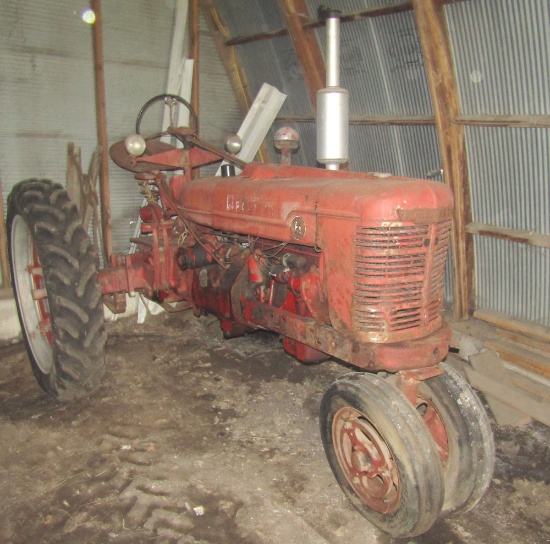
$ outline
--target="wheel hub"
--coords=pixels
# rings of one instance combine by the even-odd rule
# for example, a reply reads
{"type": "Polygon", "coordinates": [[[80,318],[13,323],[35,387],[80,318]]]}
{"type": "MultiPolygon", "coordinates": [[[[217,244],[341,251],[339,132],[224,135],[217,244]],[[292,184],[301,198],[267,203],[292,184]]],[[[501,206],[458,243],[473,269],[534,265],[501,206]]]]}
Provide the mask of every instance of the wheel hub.
{"type": "Polygon", "coordinates": [[[399,502],[399,479],[396,465],[387,445],[379,432],[360,411],[350,407],[343,407],[335,414],[333,422],[333,441],[338,461],[349,483],[355,492],[369,507],[378,512],[386,514],[395,510],[399,502]]]}
{"type": "Polygon", "coordinates": [[[51,315],[49,310],[48,295],[45,287],[42,267],[34,244],[31,243],[32,263],[26,268],[33,288],[31,294],[32,298],[35,302],[39,321],[37,326],[39,331],[45,338],[49,345],[54,346],[54,341],[52,332],[51,315]]]}
{"type": "Polygon", "coordinates": [[[420,413],[435,443],[437,451],[444,467],[449,455],[449,442],[445,426],[438,412],[432,403],[428,400],[419,396],[416,403],[417,409],[420,413]]]}
{"type": "Polygon", "coordinates": [[[12,262],[14,286],[22,321],[29,344],[30,349],[41,371],[46,374],[50,372],[53,359],[52,353],[54,342],[48,295],[45,284],[42,267],[29,229],[22,217],[19,215],[14,218],[11,232],[12,262]]]}

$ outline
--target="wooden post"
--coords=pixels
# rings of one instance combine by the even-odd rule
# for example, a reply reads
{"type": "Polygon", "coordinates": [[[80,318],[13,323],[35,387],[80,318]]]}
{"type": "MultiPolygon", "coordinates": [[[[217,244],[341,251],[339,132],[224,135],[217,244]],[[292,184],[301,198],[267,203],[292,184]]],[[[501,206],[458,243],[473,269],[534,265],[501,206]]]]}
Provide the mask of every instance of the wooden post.
{"type": "MultiPolygon", "coordinates": [[[[189,7],[189,46],[190,56],[193,60],[192,90],[191,95],[191,104],[200,120],[200,103],[199,80],[199,49],[200,15],[199,0],[191,0],[189,7]]],[[[195,179],[200,177],[200,169],[195,169],[192,173],[192,177],[195,179]]],[[[196,127],[198,133],[200,125],[196,127]]]]}
{"type": "Polygon", "coordinates": [[[11,285],[10,273],[7,254],[6,234],[7,235],[4,215],[3,202],[3,193],[1,189],[2,185],[0,181],[0,259],[2,279],[0,287],[7,288],[11,285]]]}
{"type": "Polygon", "coordinates": [[[91,6],[96,18],[95,22],[92,26],[96,104],[96,118],[98,142],[102,149],[100,175],[100,192],[103,253],[105,261],[107,264],[113,252],[112,245],[112,220],[110,202],[109,171],[109,163],[106,112],[105,85],[103,52],[101,0],[91,0],[91,6]]]}
{"type": "Polygon", "coordinates": [[[194,60],[193,69],[192,94],[191,99],[191,103],[198,116],[200,107],[199,98],[199,33],[200,21],[199,17],[200,13],[199,6],[199,0],[191,0],[189,8],[189,15],[190,31],[189,35],[190,43],[189,45],[190,57],[194,60]]]}
{"type": "Polygon", "coordinates": [[[443,3],[437,0],[413,0],[414,13],[422,47],[434,111],[445,181],[453,190],[455,202],[453,221],[452,250],[454,268],[453,273],[453,292],[455,317],[459,319],[468,317],[473,312],[473,274],[474,264],[472,235],[467,233],[465,226],[471,222],[471,208],[465,144],[464,127],[453,123],[460,114],[460,109],[455,72],[446,22],[443,3]]]}
{"type": "Polygon", "coordinates": [[[325,86],[325,67],[315,34],[314,30],[304,28],[304,23],[309,20],[308,10],[304,0],[278,0],[285,19],[295,50],[297,56],[301,66],[313,112],[316,112],[316,99],[317,91],[325,86]]]}

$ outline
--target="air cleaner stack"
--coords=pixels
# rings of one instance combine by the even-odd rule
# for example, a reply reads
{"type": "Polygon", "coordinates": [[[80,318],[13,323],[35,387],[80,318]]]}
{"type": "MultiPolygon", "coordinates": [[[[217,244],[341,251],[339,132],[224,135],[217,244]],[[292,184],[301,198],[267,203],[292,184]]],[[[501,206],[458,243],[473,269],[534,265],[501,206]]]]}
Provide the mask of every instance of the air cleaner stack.
{"type": "Polygon", "coordinates": [[[330,170],[338,170],[341,164],[346,163],[349,158],[348,146],[349,118],[349,94],[347,90],[340,87],[340,11],[330,11],[327,15],[326,24],[327,34],[326,65],[326,87],[318,91],[317,96],[317,161],[330,170]]]}

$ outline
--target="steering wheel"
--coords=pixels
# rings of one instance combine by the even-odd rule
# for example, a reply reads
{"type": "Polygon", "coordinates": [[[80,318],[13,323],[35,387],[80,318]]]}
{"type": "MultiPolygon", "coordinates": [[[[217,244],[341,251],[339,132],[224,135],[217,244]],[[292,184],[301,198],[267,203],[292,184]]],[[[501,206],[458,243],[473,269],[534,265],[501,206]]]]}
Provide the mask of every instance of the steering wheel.
{"type": "MultiPolygon", "coordinates": [[[[163,100],[170,109],[170,126],[174,126],[174,120],[173,116],[176,103],[179,103],[186,107],[189,111],[192,122],[192,128],[194,133],[197,134],[199,128],[197,115],[190,103],[180,96],[172,94],[160,94],[147,101],[139,111],[136,121],[136,133],[140,135],[140,126],[145,113],[152,105],[163,100]]],[[[162,132],[153,136],[153,138],[162,135],[162,132]]]]}

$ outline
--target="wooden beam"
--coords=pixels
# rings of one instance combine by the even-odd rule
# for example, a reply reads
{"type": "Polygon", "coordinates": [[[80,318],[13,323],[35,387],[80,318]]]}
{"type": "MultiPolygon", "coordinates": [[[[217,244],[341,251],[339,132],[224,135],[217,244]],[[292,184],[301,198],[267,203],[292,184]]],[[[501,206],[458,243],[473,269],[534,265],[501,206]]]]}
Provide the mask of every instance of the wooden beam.
{"type": "Polygon", "coordinates": [[[476,116],[458,116],[453,122],[458,125],[492,127],[501,127],[518,128],[522,127],[529,128],[550,128],[550,115],[531,115],[527,116],[507,115],[492,116],[486,115],[480,115],[476,116]]]}
{"type": "Polygon", "coordinates": [[[497,238],[519,243],[522,243],[538,247],[550,248],[550,235],[541,234],[531,231],[499,227],[481,223],[474,222],[467,225],[466,230],[468,233],[475,234],[497,238]]]}
{"type": "MultiPolygon", "coordinates": [[[[241,112],[245,117],[248,112],[253,101],[253,99],[243,67],[235,47],[226,47],[226,43],[229,36],[229,33],[222,21],[215,5],[214,0],[201,0],[200,2],[203,14],[206,20],[215,45],[221,60],[224,65],[234,91],[241,112]]],[[[261,161],[265,162],[269,162],[269,152],[264,142],[260,148],[258,155],[261,161]]]]}
{"type": "Polygon", "coordinates": [[[541,342],[550,343],[550,328],[532,322],[522,321],[509,315],[490,310],[476,310],[474,313],[474,317],[481,320],[486,321],[501,328],[518,333],[523,334],[541,342]]]}
{"type": "MultiPolygon", "coordinates": [[[[340,19],[341,23],[345,23],[357,21],[365,19],[373,18],[401,13],[413,10],[413,3],[409,0],[378,7],[355,11],[342,14],[340,19]]],[[[318,28],[326,25],[324,22],[316,21],[312,21],[305,24],[305,28],[318,28]]]]}
{"type": "MultiPolygon", "coordinates": [[[[191,104],[198,117],[200,110],[199,61],[200,27],[200,11],[199,0],[190,0],[189,9],[189,52],[190,56],[193,60],[193,69],[191,95],[191,104]]],[[[193,180],[200,177],[200,169],[195,169],[192,173],[193,180]]],[[[197,122],[196,132],[200,133],[200,122],[197,122]]]]}
{"type": "Polygon", "coordinates": [[[485,347],[498,353],[501,359],[502,359],[536,374],[543,376],[550,380],[550,359],[547,354],[518,345],[513,342],[498,339],[500,340],[489,340],[485,342],[485,347]]]}
{"type": "Polygon", "coordinates": [[[200,107],[199,100],[200,93],[199,92],[199,35],[200,13],[199,0],[191,0],[189,6],[189,46],[190,56],[193,60],[193,72],[192,85],[191,104],[198,115],[200,107]]]}
{"type": "Polygon", "coordinates": [[[212,37],[221,60],[225,67],[235,92],[236,97],[242,114],[245,115],[248,111],[253,99],[251,95],[248,83],[237,52],[235,48],[226,47],[229,34],[227,29],[221,20],[219,14],[215,5],[214,0],[201,0],[202,12],[207,22],[212,37]]]}
{"type": "Polygon", "coordinates": [[[474,260],[472,236],[466,232],[466,225],[471,223],[471,207],[467,169],[464,128],[452,122],[460,113],[457,85],[450,43],[443,5],[433,0],[413,0],[414,12],[424,58],[434,110],[445,182],[453,189],[455,201],[453,216],[452,247],[453,263],[453,302],[455,318],[460,319],[468,317],[473,310],[473,270],[474,260]]]}
{"type": "MultiPolygon", "coordinates": [[[[348,122],[352,125],[406,126],[431,126],[435,125],[435,118],[432,116],[351,116],[348,122]]],[[[291,122],[299,123],[316,122],[315,118],[311,116],[301,116],[283,115],[277,117],[277,121],[293,123],[291,122]]]]}
{"type": "Polygon", "coordinates": [[[529,337],[522,333],[519,333],[500,328],[495,329],[499,335],[506,339],[510,340],[516,344],[520,344],[525,347],[533,348],[539,350],[539,351],[548,353],[548,357],[550,357],[550,341],[542,342],[533,338],[529,337]]]}
{"type": "MultiPolygon", "coordinates": [[[[341,18],[342,23],[352,22],[364,19],[378,17],[406,12],[413,10],[413,5],[412,1],[404,1],[388,5],[345,13],[341,18]]],[[[289,35],[289,28],[281,28],[254,34],[239,36],[228,39],[225,43],[226,46],[233,46],[276,38],[289,35]]],[[[322,27],[326,23],[316,20],[303,21],[303,27],[308,30],[322,27]]],[[[444,5],[466,1],[468,0],[433,0],[438,5],[444,5]]],[[[338,5],[334,5],[336,10],[338,5]]]]}
{"type": "Polygon", "coordinates": [[[476,361],[476,367],[466,366],[465,371],[470,384],[484,393],[499,425],[522,424],[529,422],[529,416],[545,424],[550,426],[550,408],[549,389],[547,385],[547,378],[531,372],[515,364],[511,364],[504,361],[493,351],[488,351],[471,356],[471,361],[476,361]],[[511,414],[502,411],[504,405],[515,409],[511,414]],[[520,414],[525,414],[524,418],[520,418],[520,414]],[[498,401],[495,406],[494,399],[498,401]]]}
{"type": "Polygon", "coordinates": [[[279,5],[284,16],[297,57],[301,66],[312,110],[316,112],[316,99],[317,91],[325,86],[325,68],[323,58],[314,31],[304,27],[304,22],[308,17],[308,10],[305,0],[279,0],[279,5]]]}
{"type": "Polygon", "coordinates": [[[280,37],[289,35],[289,31],[288,28],[275,29],[277,30],[263,32],[255,34],[239,36],[229,39],[225,41],[225,45],[229,47],[239,45],[280,37]]]}
{"type": "MultiPolygon", "coordinates": [[[[342,23],[351,22],[367,18],[377,17],[399,13],[412,10],[412,1],[399,2],[385,6],[350,12],[342,15],[341,20],[342,23]]],[[[227,46],[234,46],[289,35],[289,28],[283,28],[270,31],[231,38],[226,43],[227,46]]],[[[302,21],[302,25],[305,30],[311,30],[322,27],[326,24],[317,20],[310,20],[306,10],[305,16],[302,21]]]]}
{"type": "Polygon", "coordinates": [[[106,113],[105,83],[103,54],[102,23],[101,0],[91,0],[91,7],[95,14],[96,19],[92,27],[94,62],[94,71],[96,102],[96,118],[98,143],[102,148],[100,174],[100,188],[102,244],[104,258],[107,265],[113,252],[112,241],[112,221],[110,201],[109,172],[109,160],[106,113]]]}

